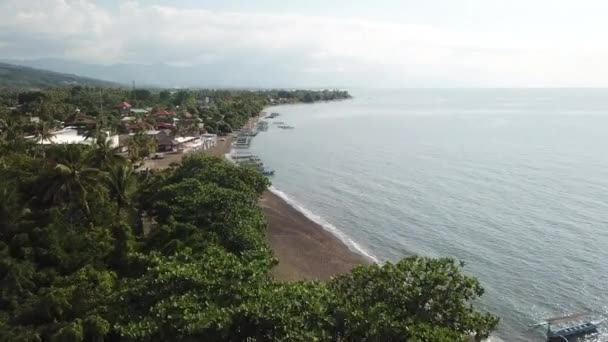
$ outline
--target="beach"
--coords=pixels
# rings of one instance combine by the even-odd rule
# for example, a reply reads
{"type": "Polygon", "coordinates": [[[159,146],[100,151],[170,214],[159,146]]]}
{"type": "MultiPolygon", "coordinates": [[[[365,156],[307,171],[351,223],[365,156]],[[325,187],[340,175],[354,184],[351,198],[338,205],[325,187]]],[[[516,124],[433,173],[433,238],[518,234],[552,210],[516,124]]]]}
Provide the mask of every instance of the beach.
{"type": "Polygon", "coordinates": [[[316,223],[312,221],[272,192],[266,191],[260,199],[259,204],[263,211],[267,222],[267,240],[279,263],[272,271],[276,279],[287,281],[310,280],[327,280],[336,275],[350,271],[355,265],[369,263],[364,257],[350,250],[345,244],[332,234],[316,223]]]}
{"type": "MultiPolygon", "coordinates": [[[[284,281],[313,280],[327,280],[336,275],[350,271],[355,265],[370,263],[366,258],[352,251],[340,240],[317,223],[312,221],[275,194],[266,190],[258,202],[265,216],[267,223],[266,238],[279,263],[273,270],[273,274],[276,279],[284,281]]],[[[188,153],[166,154],[163,159],[149,159],[145,161],[145,167],[152,169],[163,169],[168,167],[173,163],[180,163],[188,153]]],[[[221,157],[230,152],[232,142],[235,137],[227,136],[224,141],[218,141],[217,145],[210,149],[200,152],[209,155],[221,157]]],[[[253,126],[258,119],[253,117],[248,125],[253,126]]]]}

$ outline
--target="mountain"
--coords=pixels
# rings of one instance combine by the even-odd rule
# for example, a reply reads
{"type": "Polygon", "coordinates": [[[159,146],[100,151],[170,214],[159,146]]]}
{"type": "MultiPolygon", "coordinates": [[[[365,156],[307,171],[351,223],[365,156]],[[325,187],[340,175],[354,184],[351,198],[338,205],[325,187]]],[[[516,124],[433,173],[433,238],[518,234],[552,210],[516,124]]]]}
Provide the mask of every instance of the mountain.
{"type": "Polygon", "coordinates": [[[317,87],[330,88],[344,88],[344,86],[333,84],[331,77],[313,73],[302,73],[283,61],[269,60],[262,63],[254,63],[236,59],[217,61],[212,63],[188,66],[179,66],[162,63],[148,64],[125,63],[111,64],[90,64],[71,60],[52,58],[44,58],[31,60],[0,60],[3,62],[50,70],[57,72],[75,74],[98,79],[111,81],[129,85],[133,82],[139,87],[152,87],[169,88],[190,87],[223,88],[231,87],[250,88],[313,88],[317,87]]]}
{"type": "Polygon", "coordinates": [[[74,85],[103,86],[121,86],[118,83],[80,76],[52,71],[32,68],[25,66],[4,63],[0,63],[0,88],[4,87],[15,88],[44,88],[74,85]]]}

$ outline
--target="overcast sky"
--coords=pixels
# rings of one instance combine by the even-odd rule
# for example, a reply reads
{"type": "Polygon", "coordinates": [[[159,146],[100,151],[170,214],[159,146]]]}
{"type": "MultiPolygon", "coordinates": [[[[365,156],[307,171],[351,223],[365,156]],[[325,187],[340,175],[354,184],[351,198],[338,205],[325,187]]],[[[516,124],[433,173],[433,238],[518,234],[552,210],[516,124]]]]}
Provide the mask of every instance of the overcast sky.
{"type": "Polygon", "coordinates": [[[163,63],[180,66],[226,69],[227,74],[232,66],[239,70],[256,69],[281,79],[288,74],[294,85],[301,85],[300,79],[314,84],[390,87],[409,86],[608,86],[608,19],[608,0],[331,0],[304,0],[300,1],[256,0],[221,1],[201,0],[103,1],[81,0],[0,0],[0,54],[2,58],[31,59],[52,57],[99,64],[130,63],[146,64],[163,63]]]}

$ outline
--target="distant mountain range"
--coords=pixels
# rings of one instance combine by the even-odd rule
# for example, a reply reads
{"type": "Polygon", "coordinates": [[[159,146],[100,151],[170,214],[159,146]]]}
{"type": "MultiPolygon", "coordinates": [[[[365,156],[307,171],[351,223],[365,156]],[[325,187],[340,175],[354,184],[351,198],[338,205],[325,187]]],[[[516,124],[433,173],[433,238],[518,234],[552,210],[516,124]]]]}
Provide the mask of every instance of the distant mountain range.
{"type": "Polygon", "coordinates": [[[208,87],[227,88],[231,87],[252,88],[269,88],[314,87],[321,84],[332,89],[330,80],[315,74],[303,74],[292,68],[289,63],[270,61],[260,64],[249,64],[240,60],[225,60],[208,64],[189,66],[178,66],[160,63],[154,64],[145,64],[125,63],[105,65],[101,64],[90,64],[69,60],[53,58],[30,60],[18,60],[0,59],[1,62],[49,70],[56,72],[72,74],[119,83],[130,87],[133,81],[137,87],[177,88],[182,87],[208,87]]]}
{"type": "Polygon", "coordinates": [[[118,83],[86,77],[78,76],[71,74],[33,68],[25,66],[4,63],[0,63],[0,88],[4,87],[15,88],[44,88],[64,86],[77,85],[102,86],[120,86],[118,83]]]}

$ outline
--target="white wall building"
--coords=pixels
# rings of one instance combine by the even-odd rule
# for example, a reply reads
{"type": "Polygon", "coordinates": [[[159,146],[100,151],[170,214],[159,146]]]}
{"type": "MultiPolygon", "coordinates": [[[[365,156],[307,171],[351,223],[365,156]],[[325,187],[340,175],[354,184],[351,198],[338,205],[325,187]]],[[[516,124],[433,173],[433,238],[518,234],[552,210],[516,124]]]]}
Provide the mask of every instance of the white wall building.
{"type": "MultiPolygon", "coordinates": [[[[96,139],[94,138],[89,138],[87,139],[85,135],[79,134],[78,130],[73,127],[67,127],[59,131],[53,132],[53,138],[49,140],[38,141],[39,144],[47,145],[52,144],[80,144],[91,145],[95,143],[96,139]]],[[[119,139],[118,135],[109,135],[109,132],[106,132],[110,141],[111,147],[119,147],[119,139]]]]}

